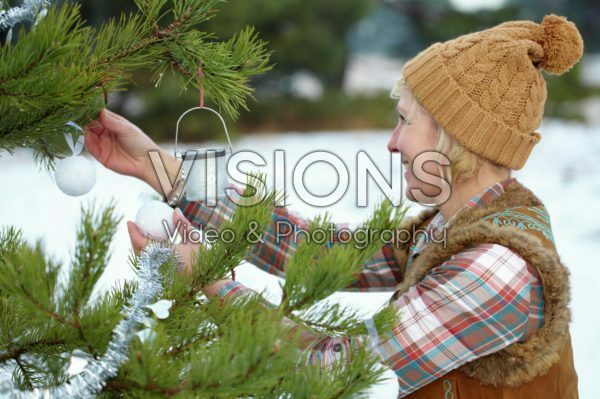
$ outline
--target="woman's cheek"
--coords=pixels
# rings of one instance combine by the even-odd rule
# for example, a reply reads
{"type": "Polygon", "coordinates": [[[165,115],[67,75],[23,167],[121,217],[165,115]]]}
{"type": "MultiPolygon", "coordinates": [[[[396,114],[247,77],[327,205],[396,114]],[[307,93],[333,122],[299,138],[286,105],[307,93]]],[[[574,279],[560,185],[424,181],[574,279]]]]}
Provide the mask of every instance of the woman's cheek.
{"type": "Polygon", "coordinates": [[[421,170],[413,170],[413,167],[417,168],[418,166],[412,166],[406,169],[404,175],[406,186],[405,194],[407,198],[412,201],[416,201],[413,190],[425,197],[434,198],[440,194],[440,189],[439,185],[432,184],[423,180],[431,181],[430,182],[438,180],[440,175],[438,168],[437,169],[438,164],[432,160],[421,164],[421,170]]]}

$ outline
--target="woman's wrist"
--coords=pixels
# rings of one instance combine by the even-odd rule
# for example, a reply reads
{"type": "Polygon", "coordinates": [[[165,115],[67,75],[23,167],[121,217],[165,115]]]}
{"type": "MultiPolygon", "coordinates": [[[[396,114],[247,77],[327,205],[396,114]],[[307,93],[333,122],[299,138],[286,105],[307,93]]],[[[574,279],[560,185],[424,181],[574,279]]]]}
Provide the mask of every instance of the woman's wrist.
{"type": "Polygon", "coordinates": [[[181,160],[178,159],[173,155],[163,150],[159,150],[160,161],[159,162],[158,168],[154,166],[152,161],[148,155],[147,161],[140,177],[140,179],[147,183],[155,190],[163,196],[163,197],[168,194],[168,188],[161,185],[159,177],[159,173],[166,173],[171,186],[175,184],[181,165],[181,160]]]}
{"type": "Polygon", "coordinates": [[[218,295],[225,285],[232,282],[234,280],[227,279],[223,279],[225,280],[219,280],[215,282],[210,285],[203,287],[202,290],[205,296],[210,299],[211,298],[218,295]]]}

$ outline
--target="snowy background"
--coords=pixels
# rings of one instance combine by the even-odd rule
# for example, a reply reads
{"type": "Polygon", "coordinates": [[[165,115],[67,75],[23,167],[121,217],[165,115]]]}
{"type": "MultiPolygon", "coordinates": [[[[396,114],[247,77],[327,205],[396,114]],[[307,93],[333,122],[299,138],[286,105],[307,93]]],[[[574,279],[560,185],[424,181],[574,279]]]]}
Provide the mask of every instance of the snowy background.
{"type": "MultiPolygon", "coordinates": [[[[581,398],[600,398],[600,386],[594,383],[600,372],[600,347],[595,343],[600,337],[600,318],[594,309],[596,298],[592,296],[600,286],[600,270],[596,269],[600,251],[600,135],[597,127],[546,120],[539,130],[543,137],[533,152],[524,170],[515,173],[516,177],[542,200],[549,210],[559,253],[571,272],[573,322],[571,328],[581,398]]],[[[125,221],[133,220],[140,205],[140,194],[152,192],[142,182],[110,172],[97,164],[98,178],[94,189],[83,198],[71,198],[59,191],[49,174],[34,165],[30,151],[22,150],[13,156],[3,153],[0,159],[0,225],[14,225],[20,227],[29,241],[42,239],[48,255],[67,262],[73,252],[76,228],[80,215],[80,205],[95,201],[97,205],[106,204],[112,198],[117,199],[117,209],[124,217],[114,238],[112,258],[101,281],[103,289],[133,276],[127,261],[130,246],[125,221]]],[[[372,208],[356,208],[355,203],[355,155],[360,150],[365,150],[375,160],[380,159],[379,166],[384,173],[389,173],[390,162],[386,146],[390,131],[366,131],[362,132],[293,133],[247,136],[233,144],[235,150],[249,149],[261,153],[270,166],[273,162],[273,150],[286,149],[288,176],[299,158],[314,150],[328,150],[342,158],[350,170],[351,186],[342,200],[329,208],[314,208],[302,203],[295,195],[290,178],[287,185],[291,208],[311,217],[328,210],[334,221],[359,223],[369,215],[372,208]]],[[[280,301],[278,279],[247,263],[236,269],[240,281],[257,290],[268,289],[270,301],[280,301]]],[[[330,298],[358,308],[368,316],[388,300],[391,292],[383,293],[339,293],[330,298]]],[[[314,193],[323,195],[330,192],[337,177],[331,166],[316,162],[306,172],[307,187],[314,193]]],[[[372,398],[396,398],[397,383],[390,370],[391,380],[372,389],[372,398]]],[[[370,191],[371,207],[380,195],[373,185],[370,191]]],[[[418,212],[419,206],[414,206],[410,213],[418,212]]]]}

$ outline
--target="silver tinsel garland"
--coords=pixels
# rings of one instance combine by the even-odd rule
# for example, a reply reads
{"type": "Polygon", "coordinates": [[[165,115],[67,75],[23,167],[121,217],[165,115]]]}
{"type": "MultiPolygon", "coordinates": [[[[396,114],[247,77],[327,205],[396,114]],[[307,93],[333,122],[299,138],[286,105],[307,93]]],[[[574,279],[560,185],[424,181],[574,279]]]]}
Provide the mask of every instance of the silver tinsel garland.
{"type": "Polygon", "coordinates": [[[123,308],[124,317],[115,328],[106,353],[99,359],[91,359],[83,371],[72,378],[69,382],[62,385],[46,389],[35,389],[31,391],[21,391],[15,387],[10,379],[0,382],[0,397],[15,399],[52,398],[86,398],[93,397],[102,390],[107,380],[116,376],[120,367],[128,358],[129,345],[139,328],[148,317],[144,308],[151,304],[156,297],[162,293],[163,289],[160,266],[173,257],[173,251],[169,248],[154,243],[147,246],[139,258],[138,286],[127,306],[123,308]]]}
{"type": "Polygon", "coordinates": [[[52,0],[24,0],[22,6],[9,8],[10,9],[0,11],[0,30],[4,30],[9,29],[7,36],[6,41],[10,43],[12,36],[12,30],[13,26],[19,23],[27,21],[33,22],[37,25],[37,21],[45,16],[47,8],[51,5],[52,0]]]}

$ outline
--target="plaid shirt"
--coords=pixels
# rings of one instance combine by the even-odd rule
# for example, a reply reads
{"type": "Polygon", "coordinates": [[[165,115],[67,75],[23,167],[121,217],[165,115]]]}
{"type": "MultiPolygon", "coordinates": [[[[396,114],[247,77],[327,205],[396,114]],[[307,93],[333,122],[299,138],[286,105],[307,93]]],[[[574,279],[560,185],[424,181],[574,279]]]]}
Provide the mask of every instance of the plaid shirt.
{"type": "MultiPolygon", "coordinates": [[[[334,362],[344,358],[359,345],[374,344],[382,361],[394,371],[399,383],[399,397],[404,396],[437,379],[452,370],[472,360],[500,350],[515,342],[522,341],[542,325],[543,317],[542,287],[536,271],[520,256],[508,248],[497,244],[482,244],[454,255],[447,261],[434,268],[421,281],[395,300],[393,304],[400,316],[398,324],[391,331],[379,331],[375,343],[368,336],[348,337],[317,337],[307,356],[307,362],[325,368],[334,362]]],[[[284,207],[274,208],[271,223],[264,237],[264,243],[258,244],[248,261],[274,275],[285,278],[285,263],[295,252],[297,245],[292,236],[282,239],[276,235],[277,222],[286,222],[305,229],[308,221],[284,207]]],[[[384,245],[364,266],[356,281],[342,291],[394,291],[401,278],[391,245],[384,245]]],[[[222,221],[230,218],[235,208],[234,202],[227,198],[214,207],[209,207],[200,202],[183,201],[180,205],[184,214],[194,225],[218,228],[222,221]]],[[[429,237],[448,225],[439,211],[416,243],[409,248],[408,268],[414,258],[426,245],[429,237]]],[[[478,208],[500,195],[515,178],[510,178],[490,186],[470,199],[463,207],[478,208]]],[[[219,292],[220,297],[228,297],[255,292],[237,281],[229,281],[219,292]]],[[[276,306],[265,300],[265,307],[276,306]]],[[[339,230],[348,225],[337,224],[339,230]]]]}

